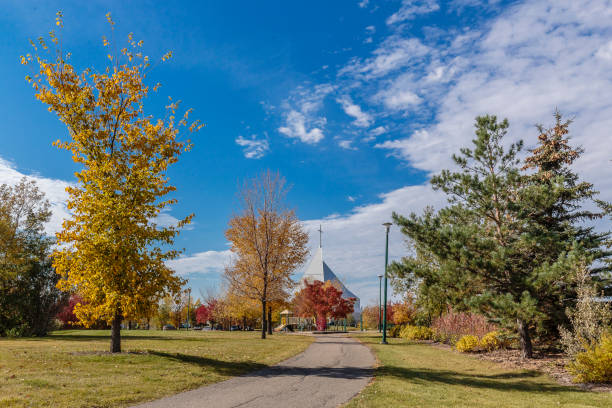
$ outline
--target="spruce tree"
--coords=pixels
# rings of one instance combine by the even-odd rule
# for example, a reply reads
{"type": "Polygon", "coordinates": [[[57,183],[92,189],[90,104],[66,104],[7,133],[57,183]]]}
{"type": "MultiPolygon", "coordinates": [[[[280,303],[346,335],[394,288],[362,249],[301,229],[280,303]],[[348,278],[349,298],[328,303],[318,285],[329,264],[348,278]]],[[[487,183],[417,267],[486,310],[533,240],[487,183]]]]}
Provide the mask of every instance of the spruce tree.
{"type": "Polygon", "coordinates": [[[610,252],[604,248],[605,240],[609,237],[609,233],[597,233],[590,222],[602,218],[605,213],[588,210],[588,205],[594,203],[594,198],[598,193],[590,182],[581,181],[579,176],[572,168],[573,163],[579,158],[583,150],[570,144],[569,132],[570,120],[564,120],[560,112],[554,111],[555,124],[548,128],[539,125],[538,143],[525,160],[524,170],[530,171],[522,196],[524,214],[529,222],[526,231],[537,245],[532,246],[531,253],[536,262],[540,264],[541,273],[550,275],[549,280],[555,282],[557,291],[553,291],[548,288],[538,293],[546,315],[542,328],[548,335],[557,335],[557,327],[567,322],[566,307],[576,300],[576,281],[570,276],[572,267],[558,267],[566,264],[568,258],[579,258],[581,263],[590,264],[592,277],[601,290],[608,284],[607,275],[603,272],[610,269],[603,261],[610,256],[610,252]]]}

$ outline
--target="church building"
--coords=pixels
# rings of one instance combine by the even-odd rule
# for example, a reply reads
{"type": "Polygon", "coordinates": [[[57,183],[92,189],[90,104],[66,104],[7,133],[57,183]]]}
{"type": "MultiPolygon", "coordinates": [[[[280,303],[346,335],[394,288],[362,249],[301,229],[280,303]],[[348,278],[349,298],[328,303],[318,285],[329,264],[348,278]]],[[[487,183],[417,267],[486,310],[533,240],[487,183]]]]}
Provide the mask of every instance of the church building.
{"type": "Polygon", "coordinates": [[[357,299],[354,304],[354,308],[353,317],[358,321],[361,313],[360,302],[359,298],[355,295],[342,283],[323,259],[323,255],[321,246],[319,246],[303,276],[300,282],[303,283],[304,281],[311,283],[317,280],[324,282],[330,281],[342,290],[342,298],[355,298],[357,299]]]}

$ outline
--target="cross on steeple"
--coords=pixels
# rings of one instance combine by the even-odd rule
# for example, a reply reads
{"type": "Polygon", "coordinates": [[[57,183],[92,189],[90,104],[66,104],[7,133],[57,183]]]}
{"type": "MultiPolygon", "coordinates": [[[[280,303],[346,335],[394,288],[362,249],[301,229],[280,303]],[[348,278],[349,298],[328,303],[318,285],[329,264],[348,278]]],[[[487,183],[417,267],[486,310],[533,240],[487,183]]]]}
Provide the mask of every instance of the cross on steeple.
{"type": "Polygon", "coordinates": [[[320,223],[320,226],[318,230],[317,231],[319,232],[320,238],[319,247],[322,248],[322,228],[320,223]]]}

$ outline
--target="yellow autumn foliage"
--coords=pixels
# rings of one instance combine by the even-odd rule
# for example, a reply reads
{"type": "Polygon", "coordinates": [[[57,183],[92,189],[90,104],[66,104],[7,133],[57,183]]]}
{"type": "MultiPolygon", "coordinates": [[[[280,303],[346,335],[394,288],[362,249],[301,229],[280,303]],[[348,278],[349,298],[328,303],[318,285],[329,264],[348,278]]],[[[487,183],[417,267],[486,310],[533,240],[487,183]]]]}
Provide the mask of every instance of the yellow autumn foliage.
{"type": "MultiPolygon", "coordinates": [[[[193,215],[189,215],[173,226],[158,225],[157,216],[177,200],[166,196],[177,189],[170,183],[166,172],[191,145],[190,140],[179,140],[180,128],[196,130],[202,126],[197,122],[187,124],[187,113],[178,121],[175,116],[179,104],[170,102],[166,119],[155,119],[145,113],[143,102],[149,97],[150,88],[146,81],[150,67],[149,58],[141,56],[141,44],[129,37],[128,46],[117,55],[110,55],[108,65],[102,69],[86,69],[79,73],[70,62],[70,54],[63,54],[55,33],[51,32],[50,37],[57,51],[50,61],[39,55],[40,48],[47,50],[47,44],[40,38],[38,46],[33,43],[34,54],[23,57],[24,64],[37,63],[36,72],[28,78],[35,91],[35,96],[67,126],[68,139],[55,141],[54,145],[70,152],[79,169],[75,174],[77,182],[68,188],[69,197],[67,205],[73,217],[64,221],[62,231],[57,234],[58,247],[53,256],[54,266],[62,278],[58,285],[62,290],[79,292],[85,301],[74,310],[76,315],[85,326],[101,319],[110,321],[148,314],[166,294],[179,292],[183,282],[165,262],[176,257],[180,253],[169,248],[180,229],[191,221],[193,215]]],[[[58,13],[57,25],[62,27],[61,14],[58,13]]],[[[111,47],[105,39],[104,46],[111,47]]]]}

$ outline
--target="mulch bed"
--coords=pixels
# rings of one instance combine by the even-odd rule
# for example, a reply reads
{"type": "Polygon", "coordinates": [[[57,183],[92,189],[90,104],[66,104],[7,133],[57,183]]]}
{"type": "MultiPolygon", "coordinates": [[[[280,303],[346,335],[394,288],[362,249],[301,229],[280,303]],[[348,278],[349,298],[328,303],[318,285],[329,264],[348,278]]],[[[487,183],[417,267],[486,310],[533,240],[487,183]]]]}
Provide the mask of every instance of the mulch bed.
{"type": "MultiPolygon", "coordinates": [[[[566,355],[559,353],[550,352],[539,350],[534,350],[534,358],[530,359],[523,359],[520,355],[520,350],[508,349],[510,350],[497,350],[489,352],[467,353],[480,359],[493,362],[500,365],[505,368],[514,369],[521,369],[538,371],[546,374],[556,380],[559,384],[567,386],[576,386],[586,390],[598,392],[612,392],[612,384],[577,384],[572,382],[572,376],[565,368],[569,361],[566,355]]],[[[429,342],[432,346],[449,350],[459,353],[450,346],[445,344],[429,342]]]]}

